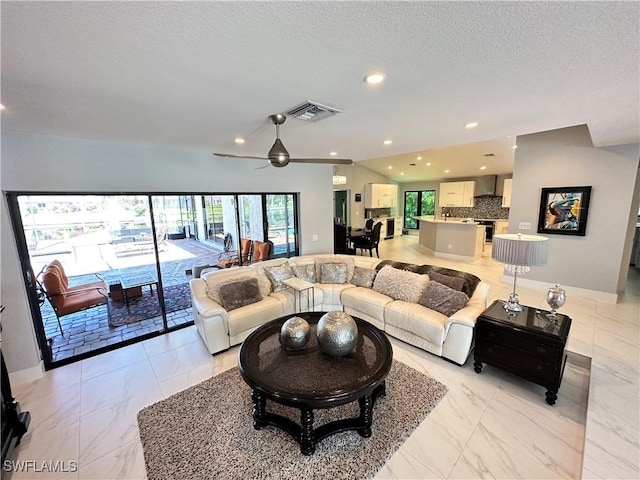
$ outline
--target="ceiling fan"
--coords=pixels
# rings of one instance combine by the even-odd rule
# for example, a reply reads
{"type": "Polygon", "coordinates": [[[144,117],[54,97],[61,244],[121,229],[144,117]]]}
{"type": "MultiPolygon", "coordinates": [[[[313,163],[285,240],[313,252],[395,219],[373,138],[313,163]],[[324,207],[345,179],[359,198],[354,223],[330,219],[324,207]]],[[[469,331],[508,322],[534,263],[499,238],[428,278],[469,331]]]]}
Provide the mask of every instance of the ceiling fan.
{"type": "Polygon", "coordinates": [[[270,121],[276,126],[276,139],[273,145],[269,151],[266,157],[261,157],[220,153],[214,153],[216,156],[228,158],[242,158],[266,160],[273,166],[278,167],[284,167],[291,163],[309,163],[332,164],[342,164],[349,165],[354,162],[350,159],[326,158],[291,158],[287,150],[284,146],[280,139],[279,127],[286,121],[286,116],[281,114],[275,114],[269,116],[270,121]]]}

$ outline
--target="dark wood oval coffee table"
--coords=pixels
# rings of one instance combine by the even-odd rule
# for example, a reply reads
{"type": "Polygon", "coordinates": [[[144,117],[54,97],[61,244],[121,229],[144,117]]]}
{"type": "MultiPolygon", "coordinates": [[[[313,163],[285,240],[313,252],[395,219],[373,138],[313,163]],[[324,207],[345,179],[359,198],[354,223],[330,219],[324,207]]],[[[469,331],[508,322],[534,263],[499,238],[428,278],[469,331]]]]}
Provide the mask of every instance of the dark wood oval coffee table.
{"type": "Polygon", "coordinates": [[[361,319],[353,317],[358,327],[358,341],[350,355],[337,358],[326,355],[319,348],[316,338],[316,324],[325,312],[306,312],[295,315],[288,315],[267,323],[250,334],[240,348],[238,360],[240,374],[252,390],[254,428],[258,430],[270,425],[281,429],[293,436],[301,444],[301,452],[306,455],[314,454],[316,444],[329,435],[348,430],[354,430],[364,437],[371,437],[372,411],[376,398],[385,393],[385,379],[391,367],[393,355],[391,345],[385,334],[376,327],[361,319]],[[280,345],[279,335],[282,324],[292,316],[299,316],[308,321],[311,327],[310,341],[302,350],[286,350],[280,345]],[[331,408],[358,400],[361,414],[357,417],[336,420],[315,428],[313,410],[331,408]],[[301,410],[299,424],[279,414],[267,412],[266,399],[301,410]]]}

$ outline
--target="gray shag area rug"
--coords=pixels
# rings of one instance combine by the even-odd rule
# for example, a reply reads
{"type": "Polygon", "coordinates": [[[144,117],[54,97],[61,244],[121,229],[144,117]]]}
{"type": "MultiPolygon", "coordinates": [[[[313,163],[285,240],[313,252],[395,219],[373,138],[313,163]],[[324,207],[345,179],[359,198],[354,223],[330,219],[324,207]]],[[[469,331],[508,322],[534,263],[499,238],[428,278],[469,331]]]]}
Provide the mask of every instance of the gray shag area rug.
{"type": "MultiPolygon", "coordinates": [[[[251,390],[242,379],[237,367],[143,409],[138,414],[138,425],[143,448],[148,480],[181,479],[351,479],[372,478],[445,395],[448,388],[440,382],[394,360],[386,381],[386,396],[378,398],[374,406],[371,438],[363,438],[356,432],[342,432],[326,438],[318,444],[312,456],[301,455],[299,444],[288,434],[270,426],[260,430],[253,429],[251,390]]],[[[314,411],[314,428],[337,418],[356,417],[359,413],[358,402],[331,409],[314,411]]],[[[268,400],[266,410],[279,413],[299,422],[299,410],[281,406],[268,400]]]]}

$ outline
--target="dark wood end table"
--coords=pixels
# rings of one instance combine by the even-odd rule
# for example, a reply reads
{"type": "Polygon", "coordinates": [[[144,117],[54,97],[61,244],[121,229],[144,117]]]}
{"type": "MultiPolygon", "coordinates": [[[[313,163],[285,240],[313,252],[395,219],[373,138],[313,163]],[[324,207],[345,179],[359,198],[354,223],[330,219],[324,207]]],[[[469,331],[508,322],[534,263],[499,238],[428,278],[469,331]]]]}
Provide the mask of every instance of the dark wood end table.
{"type": "Polygon", "coordinates": [[[353,317],[358,327],[358,341],[352,352],[344,357],[332,357],[321,352],[317,343],[315,330],[317,323],[325,312],[304,312],[296,315],[305,319],[311,326],[310,340],[304,348],[299,350],[286,350],[279,344],[279,335],[282,324],[295,315],[288,315],[267,323],[250,334],[240,348],[238,360],[240,374],[252,390],[254,429],[259,430],[269,425],[282,429],[298,441],[304,455],[313,455],[317,443],[330,435],[347,430],[354,430],[364,437],[371,437],[373,406],[378,396],[385,394],[385,379],[392,365],[392,347],[384,333],[366,321],[353,317]],[[349,403],[358,401],[360,409],[359,417],[336,420],[315,428],[313,424],[315,409],[326,409],[349,403]],[[267,412],[266,399],[300,410],[300,424],[278,414],[267,412]]]}
{"type": "Polygon", "coordinates": [[[523,311],[514,315],[509,313],[504,309],[502,301],[496,300],[477,319],[475,329],[475,341],[474,368],[476,373],[481,373],[483,362],[547,388],[546,401],[549,405],[555,404],[566,361],[566,344],[571,324],[571,317],[558,313],[554,321],[550,321],[547,316],[548,312],[523,305],[523,311]]]}

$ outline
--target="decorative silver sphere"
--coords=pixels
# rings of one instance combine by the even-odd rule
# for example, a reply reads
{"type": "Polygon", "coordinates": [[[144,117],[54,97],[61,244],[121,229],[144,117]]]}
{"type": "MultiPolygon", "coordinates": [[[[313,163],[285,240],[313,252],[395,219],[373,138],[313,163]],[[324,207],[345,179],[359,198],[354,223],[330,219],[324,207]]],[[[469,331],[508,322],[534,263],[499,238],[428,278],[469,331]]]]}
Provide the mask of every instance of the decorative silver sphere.
{"type": "Polygon", "coordinates": [[[307,321],[300,317],[295,316],[285,321],[282,326],[280,332],[280,342],[283,347],[291,349],[302,349],[307,343],[310,336],[310,327],[307,321]]]}
{"type": "Polygon", "coordinates": [[[330,311],[321,317],[317,325],[317,340],[321,350],[328,355],[337,357],[344,356],[350,353],[356,344],[358,337],[358,333],[357,324],[351,316],[342,311],[330,311]]]}

